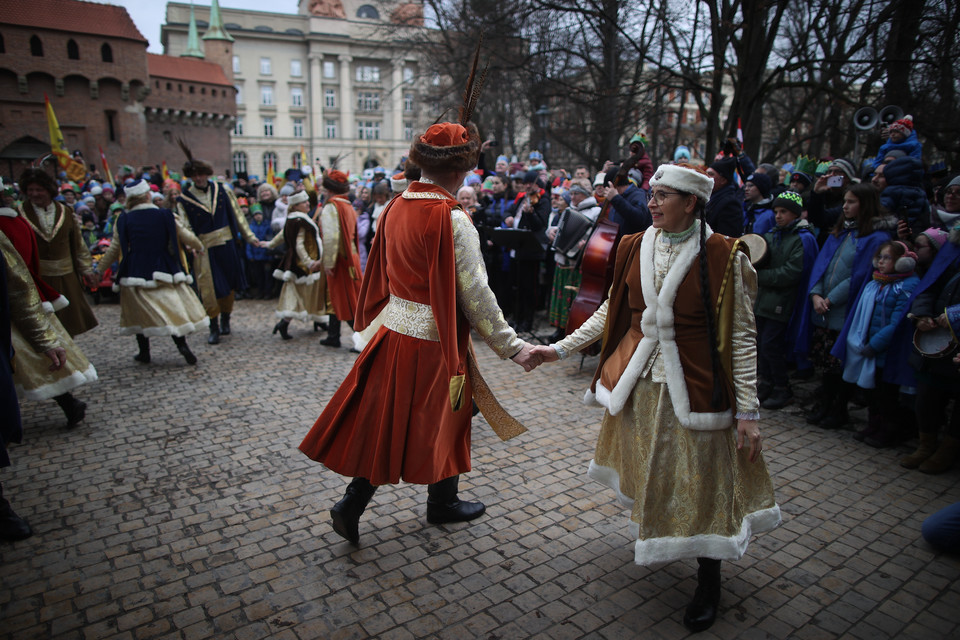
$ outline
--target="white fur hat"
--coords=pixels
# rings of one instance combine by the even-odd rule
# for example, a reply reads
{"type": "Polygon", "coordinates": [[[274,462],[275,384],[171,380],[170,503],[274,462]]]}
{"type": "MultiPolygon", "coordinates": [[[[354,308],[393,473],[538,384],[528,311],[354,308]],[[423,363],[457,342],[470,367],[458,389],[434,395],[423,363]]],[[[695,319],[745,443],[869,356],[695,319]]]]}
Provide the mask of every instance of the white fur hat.
{"type": "Polygon", "coordinates": [[[293,194],[288,197],[288,205],[292,206],[299,203],[303,202],[307,202],[309,199],[308,193],[304,190],[293,194]]]}
{"type": "Polygon", "coordinates": [[[709,200],[714,187],[714,180],[705,174],[693,169],[671,164],[664,164],[659,166],[649,182],[651,188],[660,185],[695,195],[705,201],[709,200]]]}
{"type": "Polygon", "coordinates": [[[136,196],[146,194],[151,191],[149,183],[142,179],[124,188],[124,192],[127,197],[136,196]]]}

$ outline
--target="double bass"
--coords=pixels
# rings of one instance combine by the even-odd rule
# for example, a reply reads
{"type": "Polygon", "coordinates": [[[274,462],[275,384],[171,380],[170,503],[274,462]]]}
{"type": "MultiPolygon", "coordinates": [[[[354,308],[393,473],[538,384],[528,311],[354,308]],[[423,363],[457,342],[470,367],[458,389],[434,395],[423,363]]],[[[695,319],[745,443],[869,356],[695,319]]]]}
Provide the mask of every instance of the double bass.
{"type": "MultiPolygon", "coordinates": [[[[616,258],[616,252],[620,237],[620,225],[609,219],[609,209],[612,201],[608,198],[604,203],[596,223],[595,228],[583,251],[581,263],[581,283],[578,293],[571,305],[565,330],[567,335],[571,334],[596,312],[606,298],[612,282],[616,258]]],[[[614,184],[626,179],[629,170],[639,158],[638,153],[622,162],[614,184]]],[[[595,356],[600,350],[599,340],[582,351],[595,356]]]]}

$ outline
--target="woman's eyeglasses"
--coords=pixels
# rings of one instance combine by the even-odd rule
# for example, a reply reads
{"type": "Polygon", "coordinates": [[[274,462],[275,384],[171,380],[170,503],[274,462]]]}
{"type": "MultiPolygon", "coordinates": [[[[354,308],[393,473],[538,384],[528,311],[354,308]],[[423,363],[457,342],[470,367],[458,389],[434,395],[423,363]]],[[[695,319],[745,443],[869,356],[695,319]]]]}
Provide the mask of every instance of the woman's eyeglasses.
{"type": "Polygon", "coordinates": [[[675,195],[685,195],[678,192],[670,192],[659,190],[655,190],[651,192],[651,197],[655,200],[658,205],[662,205],[668,196],[675,195]]]}

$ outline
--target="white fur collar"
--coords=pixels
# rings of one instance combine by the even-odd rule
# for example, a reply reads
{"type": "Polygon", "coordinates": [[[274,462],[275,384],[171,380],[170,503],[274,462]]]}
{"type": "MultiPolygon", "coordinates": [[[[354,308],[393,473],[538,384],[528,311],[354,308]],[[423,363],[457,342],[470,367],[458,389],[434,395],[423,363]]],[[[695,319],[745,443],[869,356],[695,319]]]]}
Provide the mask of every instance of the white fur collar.
{"type": "Polygon", "coordinates": [[[296,212],[288,212],[287,216],[287,220],[294,219],[299,219],[307,222],[313,228],[318,251],[318,260],[322,259],[323,253],[323,246],[319,229],[317,225],[310,217],[303,213],[294,211],[296,212]]]}
{"type": "Polygon", "coordinates": [[[16,210],[8,207],[0,207],[0,216],[7,217],[17,217],[18,214],[16,210]]]}
{"type": "Polygon", "coordinates": [[[157,209],[156,205],[149,203],[143,203],[138,205],[137,205],[127,210],[130,211],[150,209],[157,209]]]}
{"type": "MultiPolygon", "coordinates": [[[[659,232],[648,232],[642,237],[640,251],[642,292],[646,307],[641,318],[642,338],[623,373],[612,391],[605,389],[598,380],[596,400],[613,415],[619,414],[631,397],[634,389],[647,363],[659,345],[667,378],[667,387],[679,422],[686,428],[698,430],[712,430],[725,428],[732,423],[732,412],[700,413],[692,412],[675,336],[673,307],[681,284],[690,270],[699,252],[700,244],[699,238],[681,244],[676,258],[665,278],[659,294],[656,292],[653,269],[655,245],[659,232]]],[[[707,225],[706,239],[714,233],[707,225]]]]}

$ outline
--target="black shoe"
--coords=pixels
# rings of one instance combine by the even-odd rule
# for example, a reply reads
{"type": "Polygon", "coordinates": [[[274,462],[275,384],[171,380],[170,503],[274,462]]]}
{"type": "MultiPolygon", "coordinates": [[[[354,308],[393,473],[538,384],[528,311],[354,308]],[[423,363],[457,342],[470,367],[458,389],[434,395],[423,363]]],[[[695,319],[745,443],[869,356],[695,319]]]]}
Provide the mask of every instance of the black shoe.
{"type": "Polygon", "coordinates": [[[326,331],[328,327],[326,323],[320,322],[314,322],[313,324],[313,328],[314,332],[317,332],[321,330],[326,331]]]}
{"type": "Polygon", "coordinates": [[[334,505],[330,512],[334,531],[354,545],[358,545],[359,539],[358,527],[359,519],[377,488],[367,480],[359,477],[353,479],[346,489],[344,497],[334,505]]]}
{"type": "Polygon", "coordinates": [[[757,385],[757,397],[761,404],[773,393],[774,387],[771,383],[762,381],[757,385]]]}
{"type": "Polygon", "coordinates": [[[139,362],[147,364],[151,362],[149,338],[142,334],[136,334],[136,339],[138,344],[139,350],[138,354],[134,356],[134,359],[139,362]]]}
{"type": "Polygon", "coordinates": [[[699,632],[709,629],[716,619],[720,595],[720,561],[706,558],[698,558],[699,567],[698,572],[698,584],[695,594],[684,615],[684,624],[691,632],[699,632]]]}
{"type": "Polygon", "coordinates": [[[7,541],[17,541],[25,539],[33,535],[33,531],[27,522],[13,511],[8,502],[0,510],[0,539],[7,541]]]}
{"type": "Polygon", "coordinates": [[[818,424],[818,426],[824,429],[831,430],[839,429],[845,426],[849,423],[849,417],[847,412],[844,410],[831,412],[822,420],[818,424]]]}
{"type": "Polygon", "coordinates": [[[342,345],[339,337],[328,337],[320,341],[320,344],[324,346],[338,348],[342,345]]]}
{"type": "Polygon", "coordinates": [[[221,334],[220,329],[219,322],[217,318],[210,319],[209,330],[209,334],[207,340],[208,344],[214,345],[220,343],[220,336],[221,334]]]}
{"type": "Polygon", "coordinates": [[[483,515],[486,507],[480,502],[474,502],[462,501],[457,497],[459,476],[452,476],[436,483],[428,485],[427,520],[430,524],[441,524],[471,521],[483,515]]]}
{"type": "Polygon", "coordinates": [[[289,335],[288,330],[289,322],[282,320],[275,325],[273,329],[272,334],[280,333],[282,340],[289,340],[293,337],[289,335]]]}
{"type": "Polygon", "coordinates": [[[774,388],[771,394],[765,400],[761,402],[761,407],[768,410],[778,410],[786,406],[792,402],[793,396],[791,389],[788,387],[782,387],[780,388],[774,388]]]}
{"type": "Polygon", "coordinates": [[[85,416],[86,403],[78,400],[70,393],[66,393],[53,398],[63,411],[67,419],[67,427],[71,428],[82,421],[85,416]]]}
{"type": "Polygon", "coordinates": [[[173,336],[173,340],[175,343],[179,352],[185,359],[188,365],[194,365],[197,363],[197,359],[188,346],[185,337],[179,336],[173,336]]]}
{"type": "Polygon", "coordinates": [[[220,318],[220,334],[224,336],[230,335],[231,331],[230,326],[230,313],[221,313],[220,318]]]}

